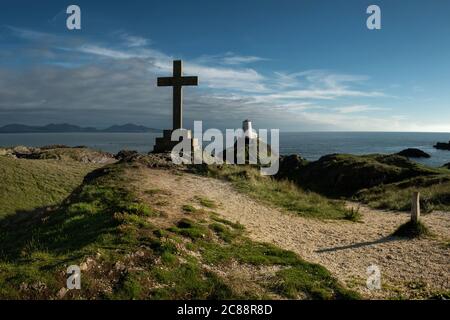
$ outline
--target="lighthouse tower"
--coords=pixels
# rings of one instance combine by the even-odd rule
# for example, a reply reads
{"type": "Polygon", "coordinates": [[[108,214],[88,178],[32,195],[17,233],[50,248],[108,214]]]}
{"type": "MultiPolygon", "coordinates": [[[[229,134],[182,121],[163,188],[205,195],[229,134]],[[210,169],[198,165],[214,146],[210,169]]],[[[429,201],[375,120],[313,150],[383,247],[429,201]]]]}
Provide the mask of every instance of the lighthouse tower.
{"type": "Polygon", "coordinates": [[[247,119],[243,121],[243,126],[242,128],[244,132],[244,137],[251,139],[255,139],[257,138],[257,134],[255,130],[253,130],[252,126],[252,122],[249,120],[247,119]]]}

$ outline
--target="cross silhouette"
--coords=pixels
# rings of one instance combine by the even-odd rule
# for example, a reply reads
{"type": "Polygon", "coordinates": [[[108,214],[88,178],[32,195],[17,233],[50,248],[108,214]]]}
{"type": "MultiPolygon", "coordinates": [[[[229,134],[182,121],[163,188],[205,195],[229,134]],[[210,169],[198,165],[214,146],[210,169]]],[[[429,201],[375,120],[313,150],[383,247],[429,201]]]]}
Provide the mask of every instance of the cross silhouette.
{"type": "Polygon", "coordinates": [[[198,77],[192,76],[182,77],[182,60],[173,60],[173,77],[159,77],[157,80],[157,86],[173,86],[173,130],[180,129],[182,128],[182,86],[198,86],[198,77]]]}

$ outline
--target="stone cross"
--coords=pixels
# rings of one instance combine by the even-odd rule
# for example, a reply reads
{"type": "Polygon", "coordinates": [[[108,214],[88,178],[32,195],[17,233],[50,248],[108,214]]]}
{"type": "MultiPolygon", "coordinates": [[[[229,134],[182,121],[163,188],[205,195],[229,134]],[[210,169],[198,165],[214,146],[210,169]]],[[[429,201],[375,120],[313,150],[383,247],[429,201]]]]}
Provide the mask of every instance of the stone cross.
{"type": "Polygon", "coordinates": [[[157,80],[157,86],[173,86],[173,130],[180,129],[182,128],[182,86],[198,86],[198,77],[194,76],[182,77],[182,60],[173,60],[173,77],[159,77],[157,80]]]}
{"type": "Polygon", "coordinates": [[[415,222],[416,224],[419,220],[421,211],[420,208],[420,193],[418,192],[414,192],[412,198],[411,217],[411,221],[415,222]]]}

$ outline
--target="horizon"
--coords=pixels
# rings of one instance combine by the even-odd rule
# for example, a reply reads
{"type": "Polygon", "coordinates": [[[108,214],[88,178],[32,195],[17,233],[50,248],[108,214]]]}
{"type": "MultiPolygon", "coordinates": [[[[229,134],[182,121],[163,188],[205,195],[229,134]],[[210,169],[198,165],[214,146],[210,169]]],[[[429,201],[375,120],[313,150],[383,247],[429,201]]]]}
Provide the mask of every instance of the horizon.
{"type": "Polygon", "coordinates": [[[114,123],[137,123],[146,127],[162,129],[171,127],[171,90],[156,87],[156,77],[170,76],[172,59],[183,59],[185,66],[185,75],[199,77],[199,87],[185,88],[184,112],[186,128],[191,128],[194,120],[203,120],[205,128],[239,128],[243,119],[252,118],[255,128],[278,128],[283,132],[415,132],[450,133],[450,94],[446,87],[450,80],[450,45],[443,40],[450,30],[446,7],[450,10],[450,3],[432,1],[424,5],[418,1],[401,2],[377,1],[382,13],[382,30],[368,30],[366,26],[366,10],[371,1],[288,1],[276,2],[267,0],[238,3],[199,1],[189,4],[179,1],[163,3],[131,1],[124,6],[115,3],[78,1],[82,15],[82,29],[69,31],[66,27],[66,6],[58,1],[43,1],[32,3],[22,1],[3,1],[0,17],[0,126],[12,123],[23,123],[33,126],[68,122],[87,127],[102,127],[114,123]],[[173,22],[168,24],[166,15],[169,11],[173,22]]]}
{"type": "MultiPolygon", "coordinates": [[[[332,132],[341,133],[408,133],[427,134],[425,133],[434,134],[450,134],[450,131],[375,131],[377,130],[369,131],[341,130],[319,130],[297,131],[293,131],[289,130],[279,129],[281,133],[334,133],[332,132]]],[[[77,124],[73,123],[64,122],[62,123],[49,123],[41,125],[32,125],[21,123],[10,123],[5,125],[1,125],[0,128],[7,126],[13,125],[17,125],[33,127],[43,127],[51,125],[65,125],[76,126],[82,128],[91,128],[99,130],[101,129],[105,129],[116,126],[124,126],[128,125],[139,126],[143,126],[149,129],[158,130],[164,130],[163,128],[153,127],[149,127],[145,124],[133,123],[114,123],[107,125],[99,126],[101,125],[94,125],[86,126],[81,124],[77,124]]],[[[221,129],[237,129],[238,127],[234,128],[218,128],[221,129]]],[[[254,127],[255,130],[264,129],[266,128],[262,128],[254,127]]],[[[59,132],[53,132],[56,134],[59,132]]]]}

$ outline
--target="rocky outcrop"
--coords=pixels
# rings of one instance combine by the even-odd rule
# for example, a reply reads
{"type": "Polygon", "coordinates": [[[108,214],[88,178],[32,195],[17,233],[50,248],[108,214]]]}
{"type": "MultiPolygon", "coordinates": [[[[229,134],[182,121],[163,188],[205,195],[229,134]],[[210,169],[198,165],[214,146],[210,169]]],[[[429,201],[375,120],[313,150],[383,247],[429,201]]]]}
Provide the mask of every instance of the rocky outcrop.
{"type": "Polygon", "coordinates": [[[276,176],[278,178],[282,178],[291,179],[295,178],[301,168],[308,164],[308,161],[297,154],[291,154],[293,155],[281,156],[280,155],[279,162],[279,170],[276,176]]]}
{"type": "Polygon", "coordinates": [[[419,149],[415,148],[410,148],[403,150],[400,152],[396,154],[402,156],[409,158],[430,158],[431,156],[431,155],[419,149]]]}
{"type": "Polygon", "coordinates": [[[120,161],[129,162],[136,160],[140,155],[137,151],[133,150],[121,150],[115,155],[115,159],[120,161]]]}
{"type": "Polygon", "coordinates": [[[300,160],[293,158],[288,158],[285,163],[292,161],[294,167],[289,170],[284,168],[284,172],[290,173],[286,177],[305,189],[310,190],[334,197],[351,196],[363,189],[370,188],[376,186],[400,181],[414,177],[435,174],[433,170],[419,165],[403,157],[396,155],[374,155],[362,156],[339,154],[331,154],[323,157],[316,161],[310,162],[302,165],[300,160]]]}
{"type": "Polygon", "coordinates": [[[446,150],[450,151],[450,140],[448,143],[438,142],[435,146],[434,144],[434,148],[441,150],[446,150]]]}
{"type": "Polygon", "coordinates": [[[37,160],[71,160],[86,163],[90,163],[105,164],[114,162],[115,160],[112,154],[105,152],[94,150],[84,147],[69,147],[61,145],[57,145],[53,146],[47,146],[39,148],[19,146],[10,148],[0,148],[0,155],[6,156],[14,158],[37,160]]]}
{"type": "Polygon", "coordinates": [[[40,151],[40,149],[38,148],[22,146],[14,146],[16,147],[0,148],[0,156],[6,156],[14,158],[17,158],[26,157],[40,151]]]}
{"type": "Polygon", "coordinates": [[[147,155],[141,154],[139,152],[131,150],[121,150],[115,155],[115,159],[121,162],[129,163],[135,165],[141,165],[145,166],[149,168],[171,168],[178,167],[173,162],[171,158],[171,153],[168,152],[164,153],[157,153],[149,152],[147,155]]]}

